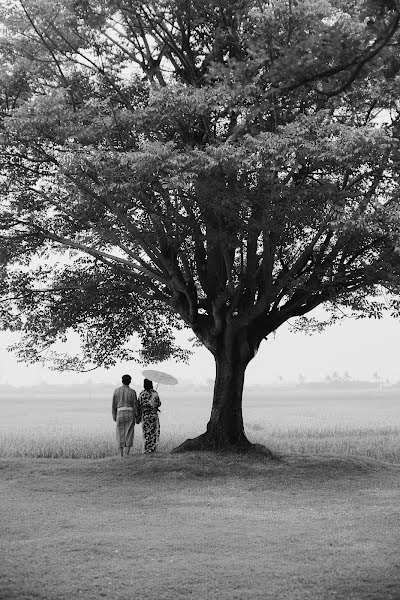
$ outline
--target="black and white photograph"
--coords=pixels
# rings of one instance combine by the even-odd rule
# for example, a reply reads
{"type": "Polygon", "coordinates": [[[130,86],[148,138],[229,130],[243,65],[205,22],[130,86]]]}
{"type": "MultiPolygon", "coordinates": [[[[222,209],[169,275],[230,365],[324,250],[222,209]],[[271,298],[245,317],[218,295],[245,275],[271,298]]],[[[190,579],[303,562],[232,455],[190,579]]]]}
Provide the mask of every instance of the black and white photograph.
{"type": "Polygon", "coordinates": [[[400,600],[400,0],[0,0],[0,600],[400,600]]]}

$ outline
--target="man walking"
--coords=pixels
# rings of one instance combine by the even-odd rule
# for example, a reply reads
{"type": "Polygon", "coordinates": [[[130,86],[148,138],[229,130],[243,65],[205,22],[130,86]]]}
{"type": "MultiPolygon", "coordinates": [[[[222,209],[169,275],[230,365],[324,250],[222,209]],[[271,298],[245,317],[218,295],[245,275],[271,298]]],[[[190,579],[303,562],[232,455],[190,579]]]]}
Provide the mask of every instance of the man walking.
{"type": "Polygon", "coordinates": [[[133,445],[134,431],[135,421],[138,415],[138,405],[136,392],[129,387],[132,379],[130,375],[124,375],[122,378],[122,386],[118,388],[114,391],[112,403],[112,414],[113,418],[116,423],[116,432],[117,444],[122,458],[123,454],[123,449],[126,448],[126,455],[129,455],[130,450],[133,445]]]}

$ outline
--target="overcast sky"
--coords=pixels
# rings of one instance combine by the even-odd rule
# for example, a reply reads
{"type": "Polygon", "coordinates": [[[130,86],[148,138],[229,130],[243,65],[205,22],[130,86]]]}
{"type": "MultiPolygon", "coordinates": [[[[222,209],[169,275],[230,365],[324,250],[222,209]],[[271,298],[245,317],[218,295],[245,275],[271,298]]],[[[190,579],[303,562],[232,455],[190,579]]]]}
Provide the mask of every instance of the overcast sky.
{"type": "MultiPolygon", "coordinates": [[[[400,380],[400,362],[398,349],[400,345],[400,321],[388,318],[378,321],[367,319],[358,320],[348,319],[343,323],[329,328],[322,333],[309,336],[299,333],[291,333],[285,325],[277,331],[275,338],[271,335],[268,340],[263,342],[257,355],[247,369],[246,384],[257,384],[278,382],[280,377],[287,381],[297,381],[300,375],[307,380],[321,380],[335,371],[342,375],[346,370],[353,379],[373,379],[374,373],[393,382],[400,380]]],[[[12,339],[9,333],[0,332],[0,384],[30,385],[42,382],[53,383],[83,383],[90,379],[94,382],[107,382],[118,384],[123,373],[131,373],[135,382],[142,382],[141,366],[134,363],[121,365],[110,370],[100,369],[86,373],[58,373],[41,366],[24,366],[4,349],[12,339]]],[[[151,365],[151,368],[159,368],[174,375],[179,379],[202,383],[214,378],[214,363],[211,355],[206,349],[196,349],[188,365],[174,362],[151,365]]]]}

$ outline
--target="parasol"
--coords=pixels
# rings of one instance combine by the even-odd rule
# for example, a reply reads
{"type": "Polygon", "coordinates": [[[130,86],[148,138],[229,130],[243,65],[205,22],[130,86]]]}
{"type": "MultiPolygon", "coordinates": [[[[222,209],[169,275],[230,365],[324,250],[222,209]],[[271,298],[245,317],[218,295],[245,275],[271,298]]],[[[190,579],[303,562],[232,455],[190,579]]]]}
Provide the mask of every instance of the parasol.
{"type": "Polygon", "coordinates": [[[179,382],[176,378],[169,374],[160,371],[154,370],[143,370],[142,373],[146,378],[157,383],[165,385],[175,385],[179,382]]]}

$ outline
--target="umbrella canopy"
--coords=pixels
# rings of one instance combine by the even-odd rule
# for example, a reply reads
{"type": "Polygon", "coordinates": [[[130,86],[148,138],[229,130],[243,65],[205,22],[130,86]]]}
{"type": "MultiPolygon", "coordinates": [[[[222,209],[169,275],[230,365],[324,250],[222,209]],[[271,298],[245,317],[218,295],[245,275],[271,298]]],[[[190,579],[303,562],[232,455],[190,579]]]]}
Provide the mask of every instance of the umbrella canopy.
{"type": "Polygon", "coordinates": [[[143,370],[142,373],[146,378],[157,383],[167,385],[176,385],[179,381],[173,376],[163,372],[155,370],[143,370]]]}

